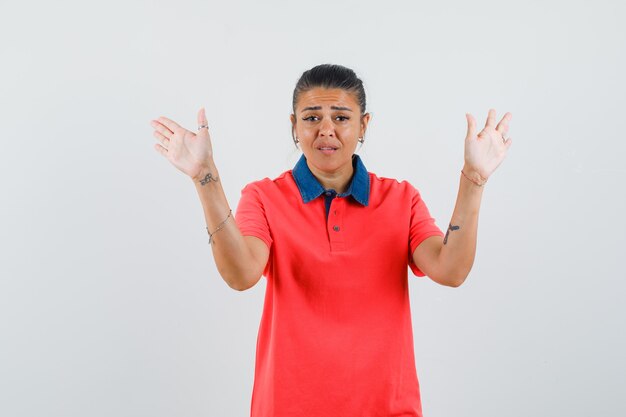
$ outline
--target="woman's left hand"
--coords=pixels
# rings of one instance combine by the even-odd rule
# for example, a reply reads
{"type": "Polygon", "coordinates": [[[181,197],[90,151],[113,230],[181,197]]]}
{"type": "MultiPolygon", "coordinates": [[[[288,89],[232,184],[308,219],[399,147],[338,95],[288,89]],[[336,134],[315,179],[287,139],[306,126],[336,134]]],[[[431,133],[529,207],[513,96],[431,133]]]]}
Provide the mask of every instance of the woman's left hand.
{"type": "Polygon", "coordinates": [[[472,114],[466,113],[468,125],[467,135],[465,141],[465,165],[462,169],[466,175],[476,178],[478,174],[482,180],[487,180],[504,159],[507,151],[510,148],[512,141],[509,137],[505,139],[509,126],[509,122],[512,118],[512,114],[507,112],[496,126],[496,110],[490,108],[485,126],[482,131],[476,134],[476,122],[472,114]]]}

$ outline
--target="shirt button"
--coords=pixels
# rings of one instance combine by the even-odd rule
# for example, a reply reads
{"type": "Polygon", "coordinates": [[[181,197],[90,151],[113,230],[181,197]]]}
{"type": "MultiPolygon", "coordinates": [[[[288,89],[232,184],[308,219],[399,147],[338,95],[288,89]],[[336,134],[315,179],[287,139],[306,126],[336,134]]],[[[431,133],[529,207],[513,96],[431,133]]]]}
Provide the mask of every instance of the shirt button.
{"type": "Polygon", "coordinates": [[[336,225],[334,227],[333,225],[333,230],[337,232],[340,230],[340,227],[336,225]]]}
{"type": "Polygon", "coordinates": [[[325,195],[329,196],[333,194],[331,193],[333,192],[327,191],[326,190],[325,195]]]}

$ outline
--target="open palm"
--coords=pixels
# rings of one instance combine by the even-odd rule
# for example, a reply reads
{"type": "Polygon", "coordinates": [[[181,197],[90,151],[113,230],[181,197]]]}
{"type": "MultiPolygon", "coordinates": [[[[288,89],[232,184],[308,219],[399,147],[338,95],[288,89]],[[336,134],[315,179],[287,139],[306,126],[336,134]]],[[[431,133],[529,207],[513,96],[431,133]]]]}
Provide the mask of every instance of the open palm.
{"type": "Polygon", "coordinates": [[[476,122],[474,118],[470,113],[466,114],[468,125],[467,135],[465,141],[465,168],[477,173],[485,180],[491,175],[504,159],[507,151],[511,145],[512,141],[510,138],[504,139],[508,130],[512,114],[507,112],[496,126],[495,122],[496,118],[496,110],[490,108],[485,126],[479,133],[476,133],[476,122]]]}
{"type": "MultiPolygon", "coordinates": [[[[162,155],[168,159],[176,168],[192,178],[196,177],[212,158],[213,154],[211,142],[209,133],[206,127],[199,130],[197,134],[182,127],[175,122],[165,117],[161,117],[151,121],[151,126],[156,130],[152,133],[159,142],[153,146],[162,155]]],[[[197,117],[198,125],[207,125],[206,117],[204,107],[198,111],[197,117]]]]}

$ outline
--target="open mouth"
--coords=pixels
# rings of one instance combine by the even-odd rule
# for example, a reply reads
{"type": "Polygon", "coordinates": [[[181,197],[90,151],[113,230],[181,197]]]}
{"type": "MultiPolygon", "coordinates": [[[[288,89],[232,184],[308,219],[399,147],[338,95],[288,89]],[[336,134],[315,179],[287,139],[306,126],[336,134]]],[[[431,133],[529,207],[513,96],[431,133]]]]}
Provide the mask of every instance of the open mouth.
{"type": "Polygon", "coordinates": [[[325,154],[333,154],[339,148],[331,147],[319,147],[318,150],[325,154]]]}

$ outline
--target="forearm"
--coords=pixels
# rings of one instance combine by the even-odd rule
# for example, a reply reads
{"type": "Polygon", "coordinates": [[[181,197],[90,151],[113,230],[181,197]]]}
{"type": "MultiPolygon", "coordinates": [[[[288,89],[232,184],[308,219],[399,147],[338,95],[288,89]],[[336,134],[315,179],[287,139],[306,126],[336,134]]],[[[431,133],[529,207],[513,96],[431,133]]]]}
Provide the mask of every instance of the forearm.
{"type": "Polygon", "coordinates": [[[211,246],[217,268],[221,276],[230,287],[236,289],[243,289],[248,287],[250,281],[257,277],[252,276],[258,272],[249,268],[256,263],[245,261],[250,259],[252,255],[234,219],[234,212],[229,218],[228,216],[231,209],[224,192],[218,170],[212,160],[204,170],[196,177],[192,178],[202,204],[206,224],[210,233],[214,233],[211,246]]]}
{"type": "MultiPolygon", "coordinates": [[[[477,185],[469,180],[464,175],[460,174],[460,180],[459,189],[454,210],[439,256],[439,268],[443,276],[449,277],[457,285],[461,285],[469,273],[473,264],[476,252],[477,234],[479,211],[484,187],[477,185]]],[[[464,167],[464,172],[474,180],[473,174],[464,167]]]]}

